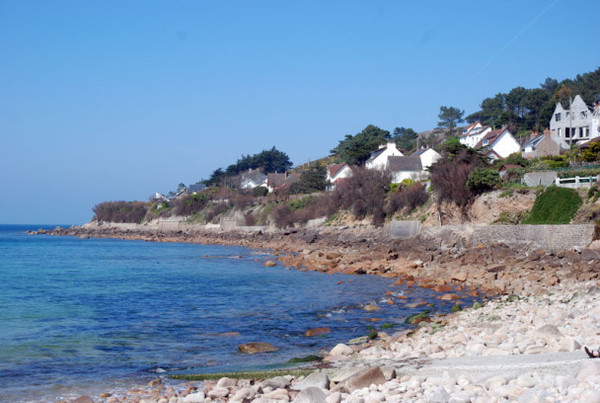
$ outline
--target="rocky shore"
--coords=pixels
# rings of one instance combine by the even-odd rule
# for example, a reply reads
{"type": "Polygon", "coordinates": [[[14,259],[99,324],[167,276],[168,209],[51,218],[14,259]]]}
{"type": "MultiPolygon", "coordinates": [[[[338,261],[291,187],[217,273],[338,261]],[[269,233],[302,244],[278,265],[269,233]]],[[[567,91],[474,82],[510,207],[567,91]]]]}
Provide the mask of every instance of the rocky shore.
{"type": "MultiPolygon", "coordinates": [[[[192,382],[174,387],[165,380],[158,379],[146,387],[123,394],[110,393],[94,397],[94,401],[115,402],[208,402],[215,401],[264,402],[381,402],[385,401],[462,402],[518,401],[522,402],[551,401],[600,401],[600,360],[590,360],[582,349],[583,344],[597,349],[600,342],[600,290],[598,286],[600,255],[595,249],[549,253],[524,245],[519,248],[502,245],[464,245],[457,239],[417,239],[393,241],[379,228],[326,227],[288,231],[258,232],[225,232],[213,230],[187,229],[182,231],[126,230],[100,224],[49,231],[53,235],[72,235],[82,237],[106,237],[158,241],[232,244],[271,250],[284,265],[301,269],[358,274],[374,274],[397,278],[408,286],[431,287],[451,300],[454,289],[469,290],[473,295],[486,294],[494,299],[455,314],[423,321],[414,330],[391,334],[379,333],[377,339],[357,345],[339,345],[325,353],[327,366],[306,377],[290,376],[251,380],[221,379],[217,381],[192,382]]],[[[79,402],[90,402],[89,397],[80,397],[79,402]]]]}

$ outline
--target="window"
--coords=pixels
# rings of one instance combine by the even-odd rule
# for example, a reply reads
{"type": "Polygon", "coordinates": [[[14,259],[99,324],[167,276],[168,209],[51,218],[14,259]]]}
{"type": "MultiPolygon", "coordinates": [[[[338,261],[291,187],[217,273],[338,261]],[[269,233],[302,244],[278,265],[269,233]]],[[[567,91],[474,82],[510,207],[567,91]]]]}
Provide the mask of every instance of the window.
{"type": "Polygon", "coordinates": [[[559,138],[561,135],[561,128],[557,128],[557,134],[559,138]]]}
{"type": "Polygon", "coordinates": [[[560,121],[561,119],[561,113],[556,113],[555,116],[555,121],[560,121]]]}
{"type": "Polygon", "coordinates": [[[587,119],[587,111],[582,111],[580,112],[581,118],[585,119],[586,117],[587,119]]]}
{"type": "Polygon", "coordinates": [[[484,147],[486,145],[488,145],[489,141],[488,139],[484,139],[483,142],[484,147]]]}
{"type": "Polygon", "coordinates": [[[569,138],[570,136],[570,128],[566,127],[568,128],[565,128],[565,138],[569,138]]]}
{"type": "Polygon", "coordinates": [[[584,129],[585,128],[581,127],[579,129],[579,137],[582,138],[584,137],[584,129]]]}

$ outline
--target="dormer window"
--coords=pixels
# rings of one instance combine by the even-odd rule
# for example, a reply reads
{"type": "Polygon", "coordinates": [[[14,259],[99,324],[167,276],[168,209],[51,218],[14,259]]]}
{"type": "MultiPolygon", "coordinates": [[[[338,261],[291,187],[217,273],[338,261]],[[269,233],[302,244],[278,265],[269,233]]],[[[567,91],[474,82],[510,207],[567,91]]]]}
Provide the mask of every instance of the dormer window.
{"type": "Polygon", "coordinates": [[[484,139],[483,141],[483,145],[485,146],[489,144],[489,140],[488,139],[484,139]]]}

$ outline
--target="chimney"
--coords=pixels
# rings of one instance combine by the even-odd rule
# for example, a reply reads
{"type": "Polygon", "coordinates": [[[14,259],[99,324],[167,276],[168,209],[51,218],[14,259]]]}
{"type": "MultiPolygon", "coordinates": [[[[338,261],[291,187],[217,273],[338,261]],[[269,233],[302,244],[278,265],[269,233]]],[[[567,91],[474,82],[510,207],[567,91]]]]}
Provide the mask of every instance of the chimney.
{"type": "Polygon", "coordinates": [[[532,130],[530,137],[530,139],[533,139],[538,136],[538,132],[534,130],[532,130]]]}

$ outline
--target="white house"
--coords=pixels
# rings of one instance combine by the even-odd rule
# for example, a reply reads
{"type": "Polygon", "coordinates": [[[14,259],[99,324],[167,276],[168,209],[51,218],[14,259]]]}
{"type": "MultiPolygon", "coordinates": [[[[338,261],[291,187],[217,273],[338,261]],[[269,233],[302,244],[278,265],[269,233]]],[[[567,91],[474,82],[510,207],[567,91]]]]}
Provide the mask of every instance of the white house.
{"type": "Polygon", "coordinates": [[[415,181],[419,181],[424,179],[424,174],[420,156],[414,155],[408,156],[392,156],[388,158],[388,168],[392,174],[391,183],[401,183],[405,179],[409,179],[415,181]]]}
{"type": "Polygon", "coordinates": [[[334,190],[336,186],[339,181],[352,176],[352,171],[350,167],[347,163],[341,163],[339,164],[327,165],[327,174],[326,179],[328,183],[327,188],[328,192],[334,190]]]}
{"type": "Polygon", "coordinates": [[[241,175],[240,185],[241,189],[252,189],[259,186],[267,187],[267,177],[268,176],[257,170],[250,170],[241,175]]]}
{"type": "MultiPolygon", "coordinates": [[[[553,139],[557,138],[568,145],[574,144],[578,142],[584,142],[600,136],[600,97],[597,97],[594,107],[590,109],[579,95],[576,95],[572,101],[568,109],[564,108],[560,102],[557,103],[552,117],[550,121],[550,130],[553,139]]],[[[559,144],[564,148],[564,144],[559,144]]]]}
{"type": "Polygon", "coordinates": [[[478,121],[466,127],[459,138],[459,142],[467,147],[474,148],[481,139],[490,132],[493,130],[490,126],[484,126],[478,121]]]}
{"type": "Polygon", "coordinates": [[[441,158],[440,154],[431,148],[423,148],[418,150],[411,155],[420,157],[422,169],[425,171],[441,158]]]}
{"type": "Polygon", "coordinates": [[[365,163],[366,168],[370,169],[374,169],[385,170],[388,166],[388,157],[395,156],[403,156],[402,152],[398,150],[394,141],[390,140],[386,145],[382,145],[379,149],[373,152],[365,163]]]}
{"type": "Polygon", "coordinates": [[[521,146],[513,136],[505,127],[501,129],[495,130],[488,133],[475,145],[475,148],[481,148],[487,156],[493,160],[496,159],[503,159],[510,155],[510,154],[520,152],[521,146]]]}

